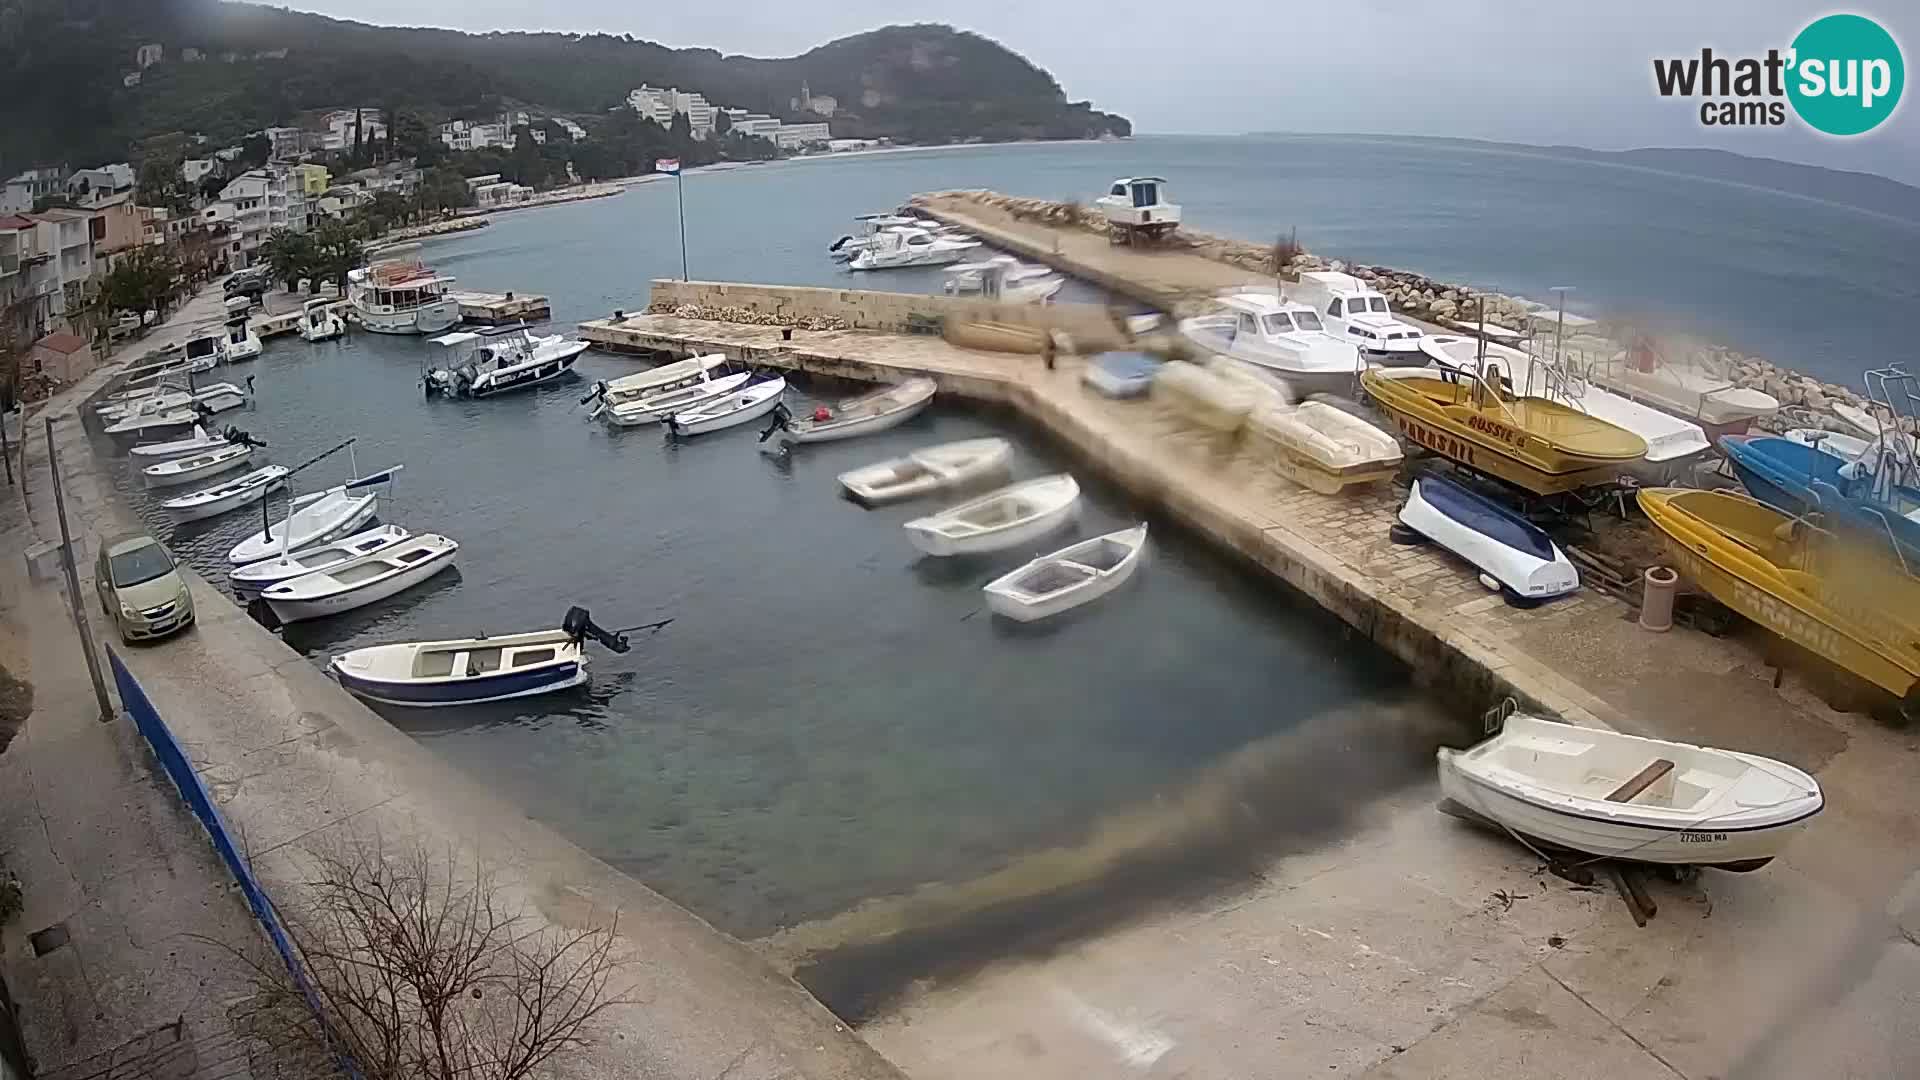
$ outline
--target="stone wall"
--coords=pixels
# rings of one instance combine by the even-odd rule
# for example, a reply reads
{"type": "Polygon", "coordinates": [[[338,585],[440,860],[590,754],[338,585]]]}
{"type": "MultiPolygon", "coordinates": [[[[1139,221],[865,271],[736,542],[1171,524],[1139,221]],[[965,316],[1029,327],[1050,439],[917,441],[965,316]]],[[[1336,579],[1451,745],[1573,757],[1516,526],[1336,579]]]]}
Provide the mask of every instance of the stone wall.
{"type": "Polygon", "coordinates": [[[885,332],[936,332],[946,322],[991,322],[1056,329],[1078,342],[1113,341],[1120,335],[1106,308],[1081,304],[1003,304],[952,296],[806,287],[656,279],[652,283],[648,313],[716,321],[817,330],[863,330],[885,332]]]}

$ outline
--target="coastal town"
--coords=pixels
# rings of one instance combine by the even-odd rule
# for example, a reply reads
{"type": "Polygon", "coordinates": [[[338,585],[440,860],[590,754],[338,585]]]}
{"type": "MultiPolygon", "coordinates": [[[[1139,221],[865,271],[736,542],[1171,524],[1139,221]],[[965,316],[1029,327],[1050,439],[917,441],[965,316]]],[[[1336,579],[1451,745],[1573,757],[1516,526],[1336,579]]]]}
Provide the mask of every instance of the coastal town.
{"type": "Polygon", "coordinates": [[[304,63],[304,106],[168,112],[210,122],[124,139],[125,156],[9,156],[0,209],[0,789],[0,1077],[762,1077],[794,1080],[1362,1077],[1904,1077],[1920,1054],[1909,1006],[1920,986],[1920,792],[1920,372],[1876,347],[1811,356],[1758,316],[1736,341],[1633,302],[1642,267],[1559,248],[1482,190],[1496,170],[1582,221],[1692,192],[1700,221],[1652,228],[1689,275],[1728,261],[1719,244],[1784,205],[1806,215],[1805,264],[1915,226],[1786,191],[1557,153],[1338,136],[1141,137],[989,39],[939,26],[887,27],[774,61],[591,35],[398,31],[261,8],[252,35],[147,37],[112,56],[114,101],[200,99],[304,63]],[[441,101],[332,92],[332,57],[384,56],[432,40],[441,101]],[[1405,215],[1346,205],[1399,171],[1413,180],[1405,215]],[[466,80],[498,56],[578,58],[561,66],[466,80]],[[1032,91],[953,106],[956,88],[987,78],[1032,91]],[[1550,271],[1506,269],[1547,249],[1550,271]]]}

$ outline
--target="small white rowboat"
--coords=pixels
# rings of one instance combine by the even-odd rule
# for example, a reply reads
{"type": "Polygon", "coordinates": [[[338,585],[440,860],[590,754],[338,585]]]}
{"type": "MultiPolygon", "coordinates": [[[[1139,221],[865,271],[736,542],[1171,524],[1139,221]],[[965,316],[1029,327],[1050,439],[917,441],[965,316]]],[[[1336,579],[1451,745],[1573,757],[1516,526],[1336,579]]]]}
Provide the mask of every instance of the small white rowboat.
{"type": "Polygon", "coordinates": [[[686,411],[670,415],[666,420],[674,435],[682,437],[709,433],[749,423],[768,414],[778,405],[786,388],[785,379],[777,377],[744,388],[738,392],[686,411]]]}
{"type": "Polygon", "coordinates": [[[741,389],[752,376],[747,372],[740,372],[692,385],[664,391],[609,408],[602,414],[608,422],[617,426],[639,426],[655,423],[676,412],[696,408],[741,389]]]}
{"type": "Polygon", "coordinates": [[[161,411],[141,413],[128,416],[110,424],[104,430],[106,434],[116,436],[160,434],[171,431],[184,431],[199,423],[200,414],[189,408],[175,408],[161,411]]]}
{"type": "Polygon", "coordinates": [[[263,491],[283,487],[288,471],[284,466],[270,465],[253,471],[219,485],[195,491],[162,503],[162,508],[177,521],[184,523],[216,516],[241,507],[260,497],[263,491]]]}
{"type": "Polygon", "coordinates": [[[407,529],[394,525],[384,525],[356,533],[326,544],[292,552],[284,556],[238,566],[229,571],[229,580],[237,597],[248,601],[273,585],[335,566],[351,559],[385,550],[409,538],[411,534],[407,529]]]}
{"type": "Polygon", "coordinates": [[[925,495],[936,491],[960,488],[1004,473],[1012,456],[1012,445],[1003,438],[984,438],[937,445],[841,474],[837,479],[849,495],[866,505],[877,505],[925,495]]]}
{"type": "Polygon", "coordinates": [[[1076,512],[1080,490],[1072,475],[1058,474],[1022,482],[926,517],[909,521],[903,526],[914,545],[928,555],[949,556],[995,551],[1032,541],[1068,523],[1076,512]]]}
{"type": "Polygon", "coordinates": [[[323,543],[356,531],[377,512],[377,494],[369,489],[390,479],[401,465],[348,483],[295,499],[285,518],[266,529],[254,532],[229,550],[229,564],[242,565],[268,559],[284,551],[293,551],[323,543]]]}
{"type": "Polygon", "coordinates": [[[842,402],[832,407],[821,407],[812,417],[787,419],[783,424],[782,440],[798,443],[811,443],[832,441],[885,431],[902,424],[926,408],[937,390],[937,384],[931,378],[915,377],[842,402]]]}
{"type": "Polygon", "coordinates": [[[260,594],[275,615],[284,624],[342,613],[391,597],[453,566],[459,544],[439,534],[422,534],[372,554],[353,558],[328,568],[270,586],[260,594]]]}
{"type": "Polygon", "coordinates": [[[1043,619],[1099,599],[1130,578],[1145,553],[1148,526],[1143,524],[1075,544],[1034,560],[983,587],[991,611],[1023,623],[1043,619]]]}
{"type": "Polygon", "coordinates": [[[147,487],[154,488],[177,486],[208,478],[245,465],[252,456],[253,447],[237,444],[224,444],[219,447],[191,457],[177,457],[142,468],[142,477],[147,487]]]}
{"type": "Polygon", "coordinates": [[[129,448],[128,453],[131,458],[152,461],[206,452],[229,445],[228,439],[222,434],[208,434],[204,428],[196,425],[186,437],[170,440],[138,444],[129,448]]]}
{"type": "Polygon", "coordinates": [[[1508,718],[1501,733],[1467,751],[1438,750],[1439,779],[1450,810],[1462,810],[1546,846],[1610,858],[1651,863],[1711,866],[1737,872],[1764,867],[1824,806],[1819,784],[1803,771],[1766,757],[1567,725],[1516,714],[1508,718]]]}

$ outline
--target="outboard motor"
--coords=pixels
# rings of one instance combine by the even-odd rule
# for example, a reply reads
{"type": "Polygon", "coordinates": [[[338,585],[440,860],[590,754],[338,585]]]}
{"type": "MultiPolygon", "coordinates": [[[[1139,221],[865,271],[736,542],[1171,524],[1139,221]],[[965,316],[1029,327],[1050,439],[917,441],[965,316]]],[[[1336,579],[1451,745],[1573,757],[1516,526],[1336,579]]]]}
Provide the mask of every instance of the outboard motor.
{"type": "Polygon", "coordinates": [[[600,627],[592,621],[588,610],[577,605],[569,608],[563,620],[562,629],[573,641],[580,643],[590,637],[615,653],[627,653],[631,647],[625,633],[610,631],[600,627]]]}
{"type": "Polygon", "coordinates": [[[220,434],[228,443],[256,448],[265,448],[268,444],[263,440],[256,439],[247,432],[230,425],[220,434]]]}
{"type": "Polygon", "coordinates": [[[607,391],[608,387],[606,381],[602,380],[594,383],[588,394],[582,397],[579,403],[584,405],[603,397],[607,391]]]}
{"type": "Polygon", "coordinates": [[[786,429],[793,416],[783,400],[776,403],[771,415],[771,420],[767,428],[760,433],[759,442],[766,442],[775,431],[786,429]]]}

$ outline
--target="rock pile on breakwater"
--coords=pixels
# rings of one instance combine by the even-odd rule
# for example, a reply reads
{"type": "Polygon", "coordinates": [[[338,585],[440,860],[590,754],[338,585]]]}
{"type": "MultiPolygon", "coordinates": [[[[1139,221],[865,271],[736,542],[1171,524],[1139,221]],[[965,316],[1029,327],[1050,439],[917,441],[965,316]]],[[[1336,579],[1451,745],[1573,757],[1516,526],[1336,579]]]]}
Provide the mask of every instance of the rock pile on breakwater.
{"type": "MultiPolygon", "coordinates": [[[[1296,280],[1301,273],[1320,270],[1345,271],[1373,285],[1401,314],[1435,323],[1469,328],[1481,317],[1480,306],[1484,302],[1486,321],[1524,332],[1543,306],[1520,297],[1491,293],[1393,268],[1345,263],[1298,249],[1288,252],[1285,263],[1276,270],[1276,244],[1261,244],[1214,235],[1182,226],[1165,245],[1258,274],[1296,280]]],[[[1657,337],[1655,350],[1670,361],[1703,368],[1734,386],[1759,390],[1779,400],[1788,409],[1763,427],[1814,426],[1852,432],[1853,428],[1830,411],[1835,403],[1865,407],[1865,396],[1850,387],[1829,383],[1721,345],[1657,337]]],[[[1006,214],[1016,220],[1106,235],[1106,220],[1096,206],[1008,195],[981,189],[931,193],[928,198],[965,200],[1006,214]]],[[[1640,335],[1629,324],[1604,322],[1567,342],[1574,354],[1592,362],[1610,359],[1640,335]]],[[[1910,419],[1905,425],[1910,432],[1917,428],[1910,419]]]]}
{"type": "Polygon", "coordinates": [[[690,319],[817,331],[838,331],[851,329],[845,320],[835,316],[813,315],[787,315],[760,312],[737,306],[713,306],[659,302],[649,306],[646,313],[690,319]]]}

